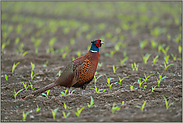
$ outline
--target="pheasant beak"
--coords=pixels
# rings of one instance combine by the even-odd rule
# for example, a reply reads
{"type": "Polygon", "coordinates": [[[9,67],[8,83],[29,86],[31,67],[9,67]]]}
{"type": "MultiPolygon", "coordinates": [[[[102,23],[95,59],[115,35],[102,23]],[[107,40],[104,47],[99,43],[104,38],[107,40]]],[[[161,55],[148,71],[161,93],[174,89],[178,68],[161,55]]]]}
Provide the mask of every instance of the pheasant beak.
{"type": "Polygon", "coordinates": [[[101,41],[100,43],[102,44],[106,44],[105,43],[101,41]]]}

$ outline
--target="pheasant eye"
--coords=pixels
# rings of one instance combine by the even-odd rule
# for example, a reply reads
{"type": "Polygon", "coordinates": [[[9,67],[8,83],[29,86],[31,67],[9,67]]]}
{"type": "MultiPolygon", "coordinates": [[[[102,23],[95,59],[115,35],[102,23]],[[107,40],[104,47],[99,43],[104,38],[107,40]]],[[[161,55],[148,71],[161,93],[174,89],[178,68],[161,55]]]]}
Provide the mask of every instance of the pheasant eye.
{"type": "Polygon", "coordinates": [[[100,45],[99,41],[96,41],[95,44],[97,47],[100,47],[100,45]]]}

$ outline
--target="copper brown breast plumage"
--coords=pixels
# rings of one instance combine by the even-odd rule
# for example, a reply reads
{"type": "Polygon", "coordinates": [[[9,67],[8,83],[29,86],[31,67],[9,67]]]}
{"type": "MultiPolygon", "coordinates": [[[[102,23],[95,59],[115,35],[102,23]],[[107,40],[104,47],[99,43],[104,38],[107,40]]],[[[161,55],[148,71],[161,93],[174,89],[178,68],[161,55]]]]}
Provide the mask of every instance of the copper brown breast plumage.
{"type": "Polygon", "coordinates": [[[98,64],[99,54],[99,47],[104,43],[100,40],[99,39],[91,41],[92,44],[90,50],[84,55],[75,59],[75,60],[69,63],[64,70],[61,75],[55,82],[48,85],[32,93],[34,95],[40,94],[41,93],[53,87],[60,85],[60,86],[71,87],[79,87],[83,89],[85,89],[87,84],[89,84],[90,80],[91,82],[93,78],[98,64]]]}

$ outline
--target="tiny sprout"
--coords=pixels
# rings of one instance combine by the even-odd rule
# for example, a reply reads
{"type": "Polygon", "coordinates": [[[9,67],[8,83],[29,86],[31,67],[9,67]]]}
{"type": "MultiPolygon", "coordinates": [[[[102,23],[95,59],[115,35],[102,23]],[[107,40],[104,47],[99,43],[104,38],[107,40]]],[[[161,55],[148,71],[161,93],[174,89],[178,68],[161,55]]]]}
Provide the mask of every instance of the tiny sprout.
{"type": "Polygon", "coordinates": [[[118,84],[121,85],[122,81],[126,78],[129,78],[129,76],[128,76],[121,78],[118,76],[119,80],[118,84]]]}
{"type": "Polygon", "coordinates": [[[23,116],[22,120],[25,121],[27,116],[30,112],[29,111],[25,113],[24,112],[23,110],[23,116]]]}
{"type": "Polygon", "coordinates": [[[8,77],[5,73],[5,78],[7,82],[8,78],[8,77]]]}
{"type": "Polygon", "coordinates": [[[140,106],[135,106],[138,108],[142,111],[143,111],[146,103],[146,102],[145,100],[143,104],[140,108],[140,106]]]}
{"type": "Polygon", "coordinates": [[[123,65],[126,60],[127,62],[128,58],[129,57],[126,57],[122,60],[120,60],[120,65],[123,65]]]}
{"type": "Polygon", "coordinates": [[[36,112],[37,110],[37,113],[40,109],[38,105],[37,106],[36,112]]]}
{"type": "Polygon", "coordinates": [[[137,65],[134,61],[134,64],[131,64],[133,72],[134,70],[138,71],[138,66],[140,65],[137,65]]]}
{"type": "Polygon", "coordinates": [[[17,64],[14,63],[12,69],[12,73],[13,73],[15,69],[20,62],[15,63],[17,64]]]}
{"type": "Polygon", "coordinates": [[[158,54],[153,60],[153,64],[155,64],[158,60],[158,56],[159,58],[158,54]]]}
{"type": "Polygon", "coordinates": [[[70,107],[68,108],[66,104],[64,102],[64,109],[67,110],[72,108],[70,107]]]}
{"type": "Polygon", "coordinates": [[[114,102],[112,108],[112,112],[113,114],[116,110],[120,110],[120,107],[116,106],[115,108],[115,104],[114,102]]]}
{"type": "Polygon", "coordinates": [[[105,84],[110,88],[111,91],[111,88],[114,83],[110,83],[110,82],[112,78],[107,78],[107,82],[109,82],[105,84]]]}
{"type": "Polygon", "coordinates": [[[54,120],[56,116],[56,114],[59,108],[57,108],[53,110],[51,109],[53,117],[54,120]]]}
{"type": "Polygon", "coordinates": [[[175,103],[173,102],[169,104],[168,103],[168,102],[165,96],[163,96],[164,100],[165,100],[166,108],[167,109],[172,105],[175,103]]]}
{"type": "Polygon", "coordinates": [[[42,93],[42,95],[46,97],[47,99],[50,92],[50,88],[45,95],[45,93],[42,93]]]}
{"type": "Polygon", "coordinates": [[[155,85],[153,88],[152,86],[152,93],[156,87],[155,85]]]}
{"type": "Polygon", "coordinates": [[[115,65],[113,65],[113,73],[116,73],[116,70],[120,67],[115,67],[115,65]]]}
{"type": "Polygon", "coordinates": [[[146,53],[144,56],[142,55],[144,63],[147,64],[147,61],[151,55],[151,54],[146,53]]]}
{"type": "Polygon", "coordinates": [[[64,118],[67,118],[70,114],[70,112],[67,113],[67,114],[63,111],[62,111],[64,118]]]}
{"type": "Polygon", "coordinates": [[[19,93],[24,90],[22,89],[17,92],[16,92],[14,88],[14,94],[13,95],[16,100],[16,97],[18,94],[19,93]]]}
{"type": "Polygon", "coordinates": [[[86,107],[85,106],[81,108],[82,109],[77,108],[77,112],[74,112],[77,117],[80,117],[80,115],[83,109],[84,110],[86,107]]]}
{"type": "Polygon", "coordinates": [[[93,106],[94,101],[92,97],[93,96],[90,96],[91,98],[90,104],[87,103],[87,104],[89,108],[93,106]]]}

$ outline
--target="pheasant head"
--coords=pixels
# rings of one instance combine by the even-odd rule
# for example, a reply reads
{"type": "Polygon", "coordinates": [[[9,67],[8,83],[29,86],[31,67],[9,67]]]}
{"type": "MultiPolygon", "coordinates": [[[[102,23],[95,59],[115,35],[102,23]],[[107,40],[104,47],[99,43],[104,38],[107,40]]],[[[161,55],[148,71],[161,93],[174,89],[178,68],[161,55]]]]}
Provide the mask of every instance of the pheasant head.
{"type": "Polygon", "coordinates": [[[99,52],[99,47],[101,47],[104,42],[103,42],[99,39],[98,39],[91,41],[92,44],[90,50],[92,52],[99,52]]]}

